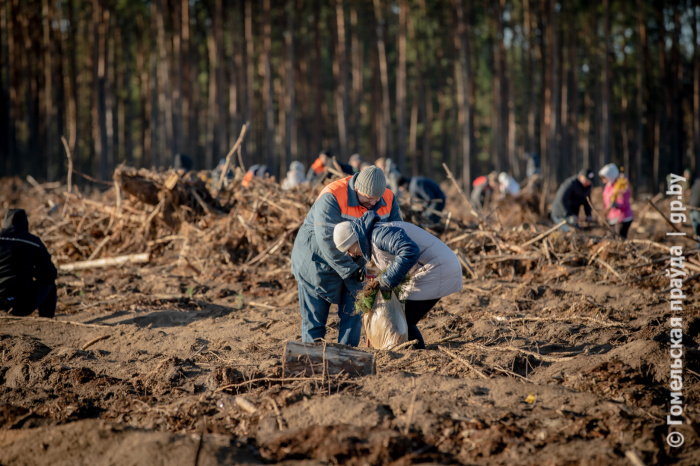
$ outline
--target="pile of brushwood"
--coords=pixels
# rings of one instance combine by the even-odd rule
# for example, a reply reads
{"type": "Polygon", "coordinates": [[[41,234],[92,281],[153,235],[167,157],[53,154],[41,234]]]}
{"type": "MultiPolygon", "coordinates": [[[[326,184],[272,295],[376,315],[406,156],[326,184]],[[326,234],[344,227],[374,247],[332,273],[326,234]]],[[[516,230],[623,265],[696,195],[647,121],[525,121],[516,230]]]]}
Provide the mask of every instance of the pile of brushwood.
{"type": "MultiPolygon", "coordinates": [[[[287,273],[294,238],[307,212],[324,185],[301,186],[292,191],[283,191],[274,180],[257,178],[245,189],[241,184],[243,172],[239,169],[218,191],[207,172],[191,172],[184,175],[172,170],[163,172],[121,166],[115,172],[109,189],[82,193],[77,187],[58,183],[39,184],[32,178],[29,185],[16,178],[4,180],[0,187],[4,208],[11,207],[21,198],[26,205],[27,197],[36,199],[29,213],[33,230],[47,245],[56,263],[71,271],[76,264],[102,260],[98,266],[123,263],[118,259],[142,254],[140,262],[177,263],[202,278],[214,277],[231,267],[264,267],[268,274],[287,273]]],[[[523,202],[498,201],[490,212],[475,213],[459,190],[448,190],[448,205],[439,224],[426,228],[451,247],[458,257],[467,276],[474,279],[494,277],[507,278],[537,276],[545,282],[582,274],[598,283],[662,287],[669,281],[663,276],[670,254],[670,245],[650,239],[634,238],[625,241],[601,226],[593,230],[562,233],[559,225],[551,227],[523,202]],[[504,220],[525,217],[514,226],[504,220]]],[[[405,220],[421,224],[422,208],[402,199],[400,205],[405,220]]],[[[691,256],[686,259],[686,282],[696,283],[700,270],[700,261],[691,256]]]]}

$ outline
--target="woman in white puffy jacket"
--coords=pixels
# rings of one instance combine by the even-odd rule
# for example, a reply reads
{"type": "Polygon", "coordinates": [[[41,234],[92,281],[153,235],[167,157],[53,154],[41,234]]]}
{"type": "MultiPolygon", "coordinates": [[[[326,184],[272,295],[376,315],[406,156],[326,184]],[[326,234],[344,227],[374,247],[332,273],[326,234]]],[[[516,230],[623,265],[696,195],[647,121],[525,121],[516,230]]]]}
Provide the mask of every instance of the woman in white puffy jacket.
{"type": "Polygon", "coordinates": [[[418,348],[425,349],[425,343],[416,325],[434,306],[443,297],[462,290],[462,277],[461,266],[457,258],[447,245],[428,232],[413,224],[401,221],[389,222],[378,222],[379,218],[375,212],[367,212],[363,217],[336,225],[334,232],[334,241],[338,249],[353,256],[362,255],[366,261],[373,259],[375,263],[384,273],[377,279],[383,291],[395,288],[408,273],[411,277],[400,299],[405,299],[405,313],[408,326],[408,340],[418,340],[418,348]]]}

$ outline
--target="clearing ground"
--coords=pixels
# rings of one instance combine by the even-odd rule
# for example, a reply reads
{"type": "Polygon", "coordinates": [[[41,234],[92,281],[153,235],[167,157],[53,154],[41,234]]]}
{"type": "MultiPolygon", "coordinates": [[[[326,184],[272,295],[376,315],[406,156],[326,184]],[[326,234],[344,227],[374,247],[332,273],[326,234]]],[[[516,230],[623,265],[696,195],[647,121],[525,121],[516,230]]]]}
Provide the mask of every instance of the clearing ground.
{"type": "MultiPolygon", "coordinates": [[[[463,292],[442,299],[419,325],[429,349],[386,351],[360,348],[376,354],[376,375],[287,377],[283,372],[285,342],[300,339],[300,315],[288,258],[295,231],[314,194],[298,193],[287,197],[259,181],[254,198],[240,193],[235,182],[224,202],[200,197],[190,208],[162,195],[149,203],[113,193],[65,194],[66,187],[54,184],[31,187],[15,179],[1,184],[2,206],[27,208],[31,231],[43,237],[57,264],[150,251],[149,263],[59,272],[59,306],[55,319],[0,317],[0,465],[144,464],[191,465],[256,464],[533,464],[699,464],[700,287],[696,276],[685,283],[684,311],[671,314],[665,268],[672,241],[685,246],[689,278],[700,269],[691,241],[665,240],[663,218],[640,204],[628,242],[611,238],[604,228],[568,234],[557,232],[527,245],[552,225],[519,205],[503,205],[479,228],[454,190],[446,208],[454,214],[447,232],[436,232],[467,260],[463,292]],[[684,385],[683,447],[673,449],[667,444],[670,370],[670,316],[683,317],[684,385]]],[[[337,318],[330,319],[328,342],[337,341],[337,318]]]]}

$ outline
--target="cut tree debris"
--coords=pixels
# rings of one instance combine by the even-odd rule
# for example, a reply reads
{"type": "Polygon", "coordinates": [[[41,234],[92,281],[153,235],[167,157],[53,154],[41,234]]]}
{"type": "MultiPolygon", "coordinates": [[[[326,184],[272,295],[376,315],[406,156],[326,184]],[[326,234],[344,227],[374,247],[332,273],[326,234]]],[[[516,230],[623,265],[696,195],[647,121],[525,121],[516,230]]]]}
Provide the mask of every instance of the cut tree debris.
{"type": "MultiPolygon", "coordinates": [[[[234,178],[219,189],[209,171],[181,173],[171,170],[159,171],[120,166],[115,170],[111,189],[82,193],[73,180],[70,190],[59,183],[39,184],[35,179],[28,185],[17,179],[4,185],[4,199],[11,199],[39,188],[47,199],[40,209],[30,213],[33,231],[46,243],[56,264],[65,272],[84,268],[149,263],[158,266],[182,267],[202,280],[232,272],[231,265],[244,268],[265,268],[269,279],[288,275],[294,239],[310,207],[325,185],[301,186],[286,192],[272,179],[254,178],[247,189],[240,185],[244,172],[236,166],[234,178]]],[[[585,273],[597,283],[615,282],[662,289],[669,285],[661,272],[666,266],[670,246],[665,241],[667,226],[661,221],[653,225],[655,233],[642,239],[623,240],[602,227],[567,233],[560,232],[561,223],[553,226],[528,207],[528,203],[508,199],[498,200],[489,222],[469,204],[453,177],[446,190],[448,199],[442,225],[424,224],[423,209],[399,197],[404,219],[422,226],[448,244],[456,252],[467,278],[474,280],[496,278],[512,280],[538,275],[546,280],[555,280],[562,274],[585,273]],[[444,222],[449,216],[451,228],[446,232],[444,222]]],[[[661,212],[668,211],[668,200],[656,197],[652,206],[661,212]]],[[[688,271],[699,272],[700,267],[687,260],[688,271]]],[[[651,204],[639,201],[637,209],[651,204]]],[[[686,237],[689,251],[694,244],[686,237]]]]}

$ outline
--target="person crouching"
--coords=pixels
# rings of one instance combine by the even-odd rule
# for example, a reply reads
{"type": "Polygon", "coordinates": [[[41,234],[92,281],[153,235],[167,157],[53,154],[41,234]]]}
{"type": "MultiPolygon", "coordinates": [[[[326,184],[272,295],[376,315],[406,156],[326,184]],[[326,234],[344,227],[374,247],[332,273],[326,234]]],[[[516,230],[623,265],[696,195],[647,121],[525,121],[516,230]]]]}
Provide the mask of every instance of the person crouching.
{"type": "Polygon", "coordinates": [[[457,258],[447,245],[425,230],[413,224],[401,221],[387,222],[379,222],[380,218],[376,213],[371,211],[354,220],[342,222],[335,226],[333,237],[334,242],[339,251],[344,252],[353,257],[362,257],[367,261],[374,259],[375,264],[384,272],[376,279],[379,283],[381,291],[386,292],[394,289],[408,273],[410,278],[404,295],[398,297],[405,300],[405,313],[408,326],[408,340],[418,340],[418,349],[425,349],[425,343],[417,324],[435,305],[441,298],[462,290],[462,279],[461,266],[457,258]]]}

